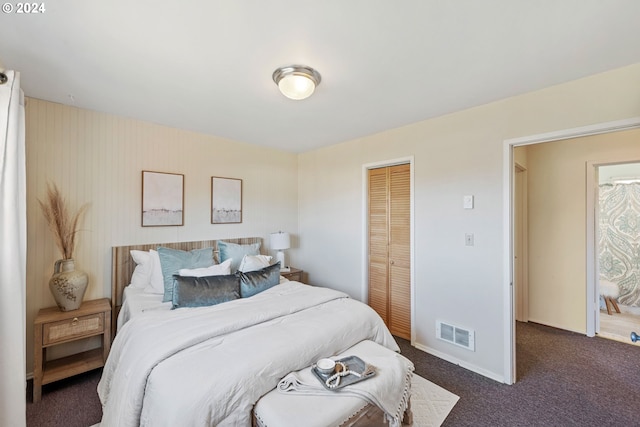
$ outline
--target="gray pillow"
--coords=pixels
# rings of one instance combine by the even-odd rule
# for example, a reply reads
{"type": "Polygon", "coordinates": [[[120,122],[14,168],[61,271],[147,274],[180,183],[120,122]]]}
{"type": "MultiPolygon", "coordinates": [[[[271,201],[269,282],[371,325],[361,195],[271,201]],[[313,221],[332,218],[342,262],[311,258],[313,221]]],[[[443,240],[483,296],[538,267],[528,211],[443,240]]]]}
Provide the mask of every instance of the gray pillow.
{"type": "Polygon", "coordinates": [[[164,284],[164,293],[163,302],[172,301],[173,285],[174,280],[173,275],[178,273],[179,269],[190,269],[208,267],[213,266],[213,248],[196,249],[188,252],[180,250],[163,247],[158,247],[157,250],[160,261],[164,284]]]}
{"type": "Polygon", "coordinates": [[[220,263],[232,258],[231,265],[231,272],[234,273],[236,272],[245,254],[246,255],[258,255],[262,243],[258,242],[253,244],[243,245],[226,242],[222,241],[218,241],[218,246],[220,259],[220,263]]]}
{"type": "Polygon", "coordinates": [[[197,307],[214,305],[240,298],[240,278],[236,275],[224,275],[200,277],[188,277],[173,275],[174,283],[172,295],[172,309],[183,307],[197,307]]]}
{"type": "Polygon", "coordinates": [[[264,268],[263,269],[249,272],[238,272],[237,274],[240,279],[240,294],[242,298],[250,297],[274,286],[279,284],[280,278],[280,263],[275,264],[264,268]]]}

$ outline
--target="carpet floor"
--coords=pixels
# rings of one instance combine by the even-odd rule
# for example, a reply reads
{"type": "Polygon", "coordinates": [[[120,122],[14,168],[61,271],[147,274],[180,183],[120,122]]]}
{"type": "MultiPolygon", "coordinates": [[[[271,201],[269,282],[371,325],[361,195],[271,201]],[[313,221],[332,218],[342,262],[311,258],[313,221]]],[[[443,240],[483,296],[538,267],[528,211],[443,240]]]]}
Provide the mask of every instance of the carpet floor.
{"type": "MultiPolygon", "coordinates": [[[[634,346],[597,337],[593,338],[532,323],[517,323],[517,383],[510,386],[502,384],[423,352],[411,346],[406,340],[397,339],[403,354],[415,363],[416,374],[460,397],[442,425],[446,427],[455,426],[625,426],[640,425],[640,416],[637,411],[637,403],[640,399],[640,349],[634,346]]],[[[42,400],[34,405],[31,400],[31,381],[27,390],[27,427],[89,427],[101,420],[101,409],[96,390],[102,370],[96,370],[44,386],[42,400]]]]}
{"type": "Polygon", "coordinates": [[[517,382],[512,385],[505,385],[425,353],[413,347],[405,340],[398,340],[403,354],[415,363],[418,374],[457,395],[461,398],[444,421],[443,427],[514,426],[520,427],[537,426],[541,427],[640,426],[640,416],[637,410],[637,404],[640,400],[640,348],[634,346],[597,337],[590,337],[533,323],[518,323],[516,327],[516,348],[517,382]]]}

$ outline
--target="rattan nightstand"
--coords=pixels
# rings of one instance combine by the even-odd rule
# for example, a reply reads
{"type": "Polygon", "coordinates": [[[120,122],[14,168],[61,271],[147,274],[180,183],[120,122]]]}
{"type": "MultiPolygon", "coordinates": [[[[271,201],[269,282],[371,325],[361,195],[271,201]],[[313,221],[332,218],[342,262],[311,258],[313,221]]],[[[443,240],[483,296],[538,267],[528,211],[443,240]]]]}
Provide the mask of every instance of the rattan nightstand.
{"type": "Polygon", "coordinates": [[[66,312],[60,311],[58,307],[45,308],[40,310],[34,322],[34,363],[33,402],[38,402],[41,398],[42,385],[66,378],[104,366],[110,349],[111,329],[111,306],[109,298],[85,301],[79,309],[66,312]],[[47,361],[46,356],[47,348],[56,345],[75,341],[102,335],[102,347],[58,359],[47,361]]]}
{"type": "Polygon", "coordinates": [[[293,281],[297,281],[303,283],[303,270],[292,267],[290,267],[290,271],[286,272],[287,271],[281,271],[281,276],[282,276],[289,280],[293,281]]]}

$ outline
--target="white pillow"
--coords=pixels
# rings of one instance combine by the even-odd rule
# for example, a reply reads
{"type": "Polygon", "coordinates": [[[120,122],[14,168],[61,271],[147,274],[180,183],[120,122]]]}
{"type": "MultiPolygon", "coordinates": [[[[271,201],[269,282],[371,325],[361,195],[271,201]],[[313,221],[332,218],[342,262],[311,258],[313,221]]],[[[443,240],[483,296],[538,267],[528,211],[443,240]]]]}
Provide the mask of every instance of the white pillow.
{"type": "Polygon", "coordinates": [[[230,275],[231,273],[230,268],[232,259],[227,259],[222,263],[203,268],[187,269],[181,269],[177,272],[180,276],[193,277],[202,277],[222,275],[230,275]]]}
{"type": "Polygon", "coordinates": [[[135,263],[137,264],[131,277],[130,284],[133,288],[144,289],[149,284],[153,265],[152,260],[148,251],[130,250],[130,254],[135,263]]]}
{"type": "Polygon", "coordinates": [[[145,292],[149,293],[160,294],[164,294],[164,278],[162,272],[160,260],[157,250],[149,250],[150,258],[152,263],[150,280],[148,284],[145,288],[145,292]]]}
{"type": "Polygon", "coordinates": [[[239,266],[238,271],[244,272],[248,272],[260,270],[271,265],[270,262],[273,256],[259,255],[244,255],[244,256],[239,266]]]}

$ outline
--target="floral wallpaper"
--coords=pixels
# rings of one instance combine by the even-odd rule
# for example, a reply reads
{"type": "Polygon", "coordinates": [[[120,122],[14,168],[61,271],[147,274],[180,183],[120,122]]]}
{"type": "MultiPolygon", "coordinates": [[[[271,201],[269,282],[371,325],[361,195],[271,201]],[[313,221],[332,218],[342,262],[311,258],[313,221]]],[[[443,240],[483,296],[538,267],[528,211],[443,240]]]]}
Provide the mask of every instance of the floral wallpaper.
{"type": "Polygon", "coordinates": [[[640,182],[630,184],[601,184],[599,190],[599,203],[600,207],[599,228],[599,261],[600,275],[605,279],[618,284],[620,291],[619,303],[631,306],[640,306],[640,182]]]}

